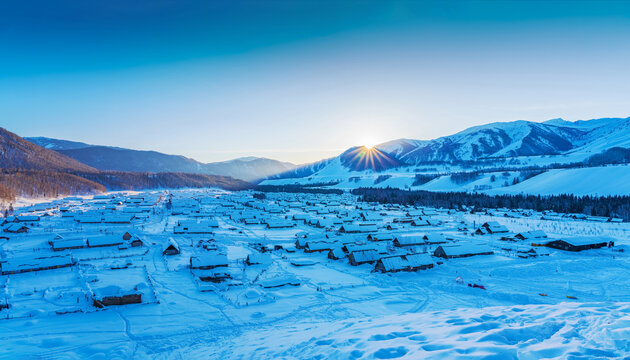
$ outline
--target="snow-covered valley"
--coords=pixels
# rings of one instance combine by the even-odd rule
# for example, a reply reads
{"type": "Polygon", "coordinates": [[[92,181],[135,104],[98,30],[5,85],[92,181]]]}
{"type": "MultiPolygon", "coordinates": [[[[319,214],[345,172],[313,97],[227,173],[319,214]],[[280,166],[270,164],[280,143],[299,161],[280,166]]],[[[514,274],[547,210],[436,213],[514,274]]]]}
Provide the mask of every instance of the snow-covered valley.
{"type": "Polygon", "coordinates": [[[3,344],[0,357],[61,359],[72,358],[258,359],[511,358],[621,358],[630,355],[630,278],[624,275],[630,267],[630,223],[562,218],[543,220],[540,213],[497,210],[491,216],[451,210],[362,203],[350,194],[336,195],[269,193],[262,200],[251,192],[184,190],[98,196],[94,199],[72,198],[21,208],[22,216],[7,219],[0,245],[2,250],[0,284],[4,293],[0,313],[3,344]],[[596,247],[576,252],[543,245],[561,240],[574,245],[596,247]]]}

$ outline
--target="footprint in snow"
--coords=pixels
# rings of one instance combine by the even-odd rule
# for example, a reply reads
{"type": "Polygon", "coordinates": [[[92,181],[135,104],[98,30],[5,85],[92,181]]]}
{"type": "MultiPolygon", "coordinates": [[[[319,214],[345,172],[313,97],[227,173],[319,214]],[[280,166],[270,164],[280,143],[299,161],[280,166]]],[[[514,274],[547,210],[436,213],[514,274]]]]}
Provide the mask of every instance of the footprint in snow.
{"type": "Polygon", "coordinates": [[[386,348],[380,349],[374,353],[374,357],[378,359],[392,359],[401,357],[405,355],[408,351],[409,350],[402,346],[400,347],[390,348],[386,348]]]}

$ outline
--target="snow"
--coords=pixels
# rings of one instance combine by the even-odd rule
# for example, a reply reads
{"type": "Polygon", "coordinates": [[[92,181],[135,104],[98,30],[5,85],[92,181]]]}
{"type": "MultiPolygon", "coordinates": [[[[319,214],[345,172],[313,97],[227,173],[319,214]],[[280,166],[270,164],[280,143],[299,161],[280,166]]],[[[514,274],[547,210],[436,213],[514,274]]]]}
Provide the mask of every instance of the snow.
{"type": "MultiPolygon", "coordinates": [[[[630,356],[630,278],[622,276],[630,266],[630,223],[605,223],[571,219],[541,220],[539,216],[495,216],[360,203],[350,194],[332,195],[268,193],[266,200],[254,200],[252,191],[232,193],[207,190],[172,191],[173,198],[192,203],[218,223],[213,234],[172,234],[177,222],[195,219],[194,214],[174,214],[165,207],[163,192],[149,192],[142,195],[153,203],[146,217],[127,224],[79,224],[55,211],[39,220],[26,234],[10,234],[8,239],[0,239],[0,262],[22,259],[50,259],[56,255],[49,243],[58,235],[67,240],[121,235],[128,230],[142,239],[144,246],[135,249],[114,247],[73,249],[62,254],[77,261],[71,267],[0,276],[0,307],[5,300],[9,308],[0,308],[1,358],[208,359],[276,359],[491,358],[605,358],[630,356]],[[342,235],[295,220],[293,228],[269,229],[262,224],[248,225],[238,220],[246,216],[316,219],[318,209],[329,209],[327,216],[349,218],[359,224],[361,212],[374,221],[380,235],[411,236],[434,235],[462,248],[491,249],[495,255],[445,260],[431,255],[438,245],[423,245],[413,249],[393,247],[392,240],[369,242],[366,234],[342,235]],[[374,258],[404,256],[409,264],[434,264],[434,268],[413,272],[379,273],[371,263],[352,267],[346,257],[333,261],[325,253],[306,253],[293,247],[298,233],[309,241],[328,238],[332,243],[356,242],[355,249],[372,247],[374,258]],[[532,250],[528,240],[504,241],[501,237],[541,229],[552,239],[597,235],[614,238],[616,246],[574,253],[549,248],[545,256],[522,259],[514,254],[515,250],[532,250]],[[431,213],[432,223],[421,230],[403,223],[397,231],[385,231],[386,224],[409,213],[431,213]],[[142,294],[141,303],[96,307],[93,301],[103,297],[142,294]],[[487,221],[508,227],[512,233],[475,236],[470,232],[487,221]],[[190,258],[200,254],[204,264],[227,263],[227,267],[205,270],[190,269],[190,258]],[[171,239],[178,244],[180,255],[163,256],[161,246],[171,239]],[[217,283],[203,280],[204,276],[230,276],[217,283]],[[247,256],[261,264],[247,265],[247,256]]],[[[82,212],[99,210],[110,205],[99,199],[81,202],[69,200],[60,204],[82,212]]],[[[133,205],[121,194],[111,202],[123,200],[116,212],[133,205]]],[[[24,213],[39,215],[45,210],[24,213]]]]}
{"type": "Polygon", "coordinates": [[[612,166],[569,169],[555,169],[536,176],[520,183],[509,187],[484,191],[489,194],[517,194],[519,193],[541,195],[554,195],[565,194],[601,196],[630,195],[630,165],[620,165],[618,166],[612,166]]]}

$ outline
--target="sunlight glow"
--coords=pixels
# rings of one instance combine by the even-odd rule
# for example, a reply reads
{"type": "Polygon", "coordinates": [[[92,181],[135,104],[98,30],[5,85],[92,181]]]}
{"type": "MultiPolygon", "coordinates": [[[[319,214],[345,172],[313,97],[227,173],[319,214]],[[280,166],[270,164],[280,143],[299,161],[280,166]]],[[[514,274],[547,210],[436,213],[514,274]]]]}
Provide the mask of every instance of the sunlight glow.
{"type": "Polygon", "coordinates": [[[361,144],[367,148],[370,149],[374,148],[378,143],[377,142],[377,141],[371,138],[365,138],[359,143],[361,144]]]}

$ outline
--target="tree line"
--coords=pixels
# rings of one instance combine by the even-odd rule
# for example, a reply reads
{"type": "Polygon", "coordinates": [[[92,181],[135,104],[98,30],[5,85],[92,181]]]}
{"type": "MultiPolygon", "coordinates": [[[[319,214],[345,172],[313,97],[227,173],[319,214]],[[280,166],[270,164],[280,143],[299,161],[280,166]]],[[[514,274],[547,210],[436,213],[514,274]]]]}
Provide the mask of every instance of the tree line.
{"type": "Polygon", "coordinates": [[[626,221],[630,221],[630,196],[608,196],[604,197],[565,195],[542,196],[538,195],[491,195],[475,193],[457,192],[444,192],[414,191],[389,188],[360,188],[352,191],[353,194],[360,196],[360,200],[367,202],[390,203],[447,208],[454,209],[465,207],[479,209],[491,208],[528,209],[539,211],[549,210],[560,213],[577,213],[591,216],[614,217],[620,218],[626,221]]]}

